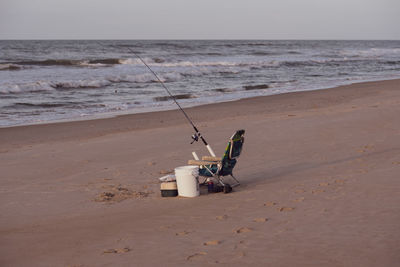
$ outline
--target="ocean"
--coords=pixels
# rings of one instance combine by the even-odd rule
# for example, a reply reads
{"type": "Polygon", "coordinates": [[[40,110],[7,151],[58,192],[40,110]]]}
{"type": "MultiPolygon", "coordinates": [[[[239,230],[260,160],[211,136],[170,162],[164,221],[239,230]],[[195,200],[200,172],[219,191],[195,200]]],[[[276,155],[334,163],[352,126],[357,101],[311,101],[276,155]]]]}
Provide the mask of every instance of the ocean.
{"type": "Polygon", "coordinates": [[[302,41],[290,40],[286,41],[244,40],[107,40],[26,40],[22,41],[0,40],[0,127],[69,120],[86,119],[122,114],[164,110],[177,108],[166,92],[140,60],[133,55],[129,49],[140,55],[151,68],[155,71],[183,107],[234,100],[244,98],[308,90],[323,89],[357,82],[400,78],[400,41],[302,41]]]}

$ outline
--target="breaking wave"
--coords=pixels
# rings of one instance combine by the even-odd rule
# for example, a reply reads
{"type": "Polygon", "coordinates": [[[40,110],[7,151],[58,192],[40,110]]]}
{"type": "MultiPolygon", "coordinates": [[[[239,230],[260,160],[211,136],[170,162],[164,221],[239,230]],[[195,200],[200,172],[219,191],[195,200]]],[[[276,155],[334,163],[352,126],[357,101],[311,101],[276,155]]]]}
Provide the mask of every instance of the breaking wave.
{"type": "MultiPolygon", "coordinates": [[[[21,69],[25,66],[52,67],[50,66],[69,67],[105,67],[117,65],[143,65],[140,59],[134,58],[107,58],[103,59],[93,59],[89,60],[81,59],[58,59],[36,60],[23,61],[7,62],[3,64],[0,64],[0,70],[17,70],[21,69]]],[[[195,61],[172,61],[168,62],[165,58],[156,57],[154,58],[142,58],[149,66],[164,67],[243,67],[257,65],[266,65],[271,64],[272,61],[221,61],[203,61],[199,60],[195,61]]],[[[255,52],[254,55],[273,55],[273,53],[265,52],[255,52]]]]}
{"type": "Polygon", "coordinates": [[[74,67],[97,66],[107,66],[120,64],[124,64],[124,59],[114,58],[107,58],[103,59],[93,59],[89,60],[83,59],[57,59],[35,60],[18,61],[12,62],[8,62],[4,64],[0,64],[0,70],[7,67],[22,68],[22,66],[40,66],[44,67],[49,66],[55,66],[74,67]]]}
{"type": "Polygon", "coordinates": [[[3,70],[18,70],[22,69],[22,66],[21,66],[14,64],[0,64],[0,71],[3,70]]]}
{"type": "Polygon", "coordinates": [[[79,80],[77,81],[62,81],[58,82],[42,81],[24,83],[14,84],[6,84],[0,85],[0,94],[16,94],[21,93],[36,92],[51,91],[63,89],[82,89],[99,88],[104,87],[112,83],[106,80],[79,80]]]}
{"type": "MultiPolygon", "coordinates": [[[[168,62],[166,59],[157,57],[158,58],[142,58],[149,66],[164,68],[210,68],[207,72],[215,72],[216,70],[211,68],[233,68],[236,67],[241,68],[246,67],[254,69],[275,66],[285,66],[289,67],[310,66],[325,64],[329,64],[350,63],[357,59],[339,58],[335,58],[319,60],[280,61],[276,60],[256,60],[234,61],[182,61],[168,62]]],[[[37,66],[48,67],[52,66],[75,67],[108,67],[118,65],[144,65],[138,58],[106,58],[104,59],[78,60],[70,59],[57,59],[24,61],[8,62],[0,65],[0,70],[20,70],[27,66],[37,66]]],[[[256,51],[251,54],[260,58],[274,55],[273,52],[256,51]]],[[[397,64],[398,62],[392,62],[387,63],[390,64],[392,63],[397,64]]],[[[188,71],[184,69],[182,72],[188,71]]]]}
{"type": "Polygon", "coordinates": [[[86,89],[95,88],[101,88],[111,84],[111,82],[107,80],[79,80],[77,81],[57,82],[50,83],[50,86],[56,89],[74,89],[81,88],[83,89],[88,88],[86,89]]]}
{"type": "Polygon", "coordinates": [[[50,91],[55,90],[50,84],[50,83],[43,81],[39,81],[35,82],[27,83],[11,84],[7,83],[2,85],[0,85],[0,93],[3,94],[7,94],[12,93],[12,94],[16,93],[37,92],[50,91]]]}

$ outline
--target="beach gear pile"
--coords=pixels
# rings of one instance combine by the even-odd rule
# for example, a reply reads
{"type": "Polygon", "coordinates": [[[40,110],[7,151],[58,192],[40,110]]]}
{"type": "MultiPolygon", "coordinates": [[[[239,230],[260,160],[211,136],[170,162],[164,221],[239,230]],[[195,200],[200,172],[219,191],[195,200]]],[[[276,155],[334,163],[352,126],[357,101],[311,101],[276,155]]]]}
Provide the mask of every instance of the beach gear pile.
{"type": "MultiPolygon", "coordinates": [[[[237,130],[229,140],[223,156],[220,158],[212,156],[206,156],[202,157],[202,160],[197,159],[188,161],[189,166],[183,166],[175,168],[175,174],[166,175],[158,179],[161,181],[161,197],[173,197],[177,196],[188,197],[196,197],[200,195],[200,192],[213,193],[223,192],[228,193],[232,192],[233,187],[240,185],[239,181],[235,177],[232,172],[237,162],[237,159],[240,155],[243,147],[245,130],[237,130]],[[229,183],[224,179],[229,175],[233,183],[229,183]],[[200,190],[204,188],[207,190],[200,190]]],[[[193,153],[194,157],[198,158],[194,151],[193,153]]]]}

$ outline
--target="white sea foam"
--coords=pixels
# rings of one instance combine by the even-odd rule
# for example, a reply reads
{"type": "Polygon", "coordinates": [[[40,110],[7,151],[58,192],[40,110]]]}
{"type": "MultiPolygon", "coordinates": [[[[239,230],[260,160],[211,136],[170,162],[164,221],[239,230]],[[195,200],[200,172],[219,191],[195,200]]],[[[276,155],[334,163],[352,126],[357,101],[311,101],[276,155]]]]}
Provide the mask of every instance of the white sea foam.
{"type": "Polygon", "coordinates": [[[111,82],[107,80],[100,80],[94,79],[92,80],[88,80],[66,81],[41,81],[21,83],[13,84],[7,83],[0,85],[0,93],[4,94],[11,93],[15,94],[18,93],[38,92],[43,91],[53,91],[56,89],[64,89],[83,88],[81,89],[90,88],[99,88],[104,87],[111,84],[111,82]]]}
{"type": "Polygon", "coordinates": [[[51,83],[44,81],[38,81],[36,82],[31,82],[25,83],[13,84],[7,83],[0,85],[0,93],[4,94],[13,93],[21,93],[32,92],[47,91],[51,91],[55,89],[49,84],[51,83]]]}
{"type": "Polygon", "coordinates": [[[339,51],[339,54],[344,56],[353,57],[369,58],[373,59],[386,56],[400,55],[400,48],[370,48],[368,49],[346,49],[339,51]]]}
{"type": "MultiPolygon", "coordinates": [[[[125,59],[121,59],[119,60],[120,64],[132,65],[143,64],[139,59],[135,58],[129,58],[125,59]]],[[[142,59],[146,62],[154,62],[150,59],[148,58],[144,58],[146,59],[142,59]]]]}
{"type": "Polygon", "coordinates": [[[50,82],[51,87],[59,89],[63,89],[80,88],[99,88],[104,87],[111,84],[111,82],[110,81],[101,79],[102,80],[93,79],[91,80],[86,80],[68,81],[50,82]]]}
{"type": "MultiPolygon", "coordinates": [[[[144,62],[150,66],[162,67],[166,68],[171,67],[241,67],[257,65],[265,65],[265,66],[278,64],[277,60],[268,61],[264,61],[256,60],[252,59],[251,61],[204,61],[198,60],[188,61],[166,62],[157,62],[151,58],[143,58],[144,62]]],[[[130,65],[144,65],[139,59],[133,58],[128,58],[126,59],[121,59],[120,62],[121,64],[130,65]]]]}
{"type": "Polygon", "coordinates": [[[105,67],[109,66],[109,65],[101,63],[91,63],[88,61],[83,61],[78,64],[78,65],[86,67],[98,68],[99,67],[105,67]]]}

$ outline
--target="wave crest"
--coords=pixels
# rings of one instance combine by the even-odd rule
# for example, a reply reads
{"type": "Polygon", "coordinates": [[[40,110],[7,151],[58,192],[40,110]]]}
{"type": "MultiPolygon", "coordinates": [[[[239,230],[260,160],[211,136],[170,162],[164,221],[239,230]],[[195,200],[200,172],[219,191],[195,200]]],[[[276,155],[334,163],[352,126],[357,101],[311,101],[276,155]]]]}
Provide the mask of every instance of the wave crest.
{"type": "Polygon", "coordinates": [[[64,89],[89,88],[87,89],[94,88],[101,88],[111,84],[111,82],[107,80],[79,80],[77,81],[55,82],[51,83],[51,86],[56,89],[64,89]]]}
{"type": "Polygon", "coordinates": [[[14,64],[0,64],[0,71],[3,70],[18,70],[22,69],[22,66],[21,66],[14,64]]]}
{"type": "Polygon", "coordinates": [[[25,83],[15,84],[4,84],[0,86],[0,93],[4,94],[8,94],[32,92],[51,91],[55,89],[49,84],[51,83],[44,81],[38,81],[36,82],[25,83]]]}
{"type": "Polygon", "coordinates": [[[99,80],[95,79],[93,80],[64,81],[55,82],[47,81],[41,81],[13,84],[5,83],[7,84],[0,85],[0,94],[13,94],[34,92],[38,92],[49,91],[67,89],[80,89],[101,88],[111,84],[111,82],[107,80],[99,80]]]}

